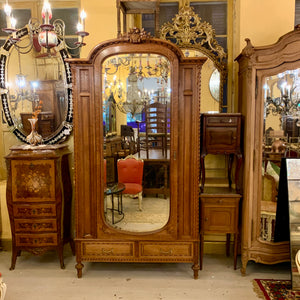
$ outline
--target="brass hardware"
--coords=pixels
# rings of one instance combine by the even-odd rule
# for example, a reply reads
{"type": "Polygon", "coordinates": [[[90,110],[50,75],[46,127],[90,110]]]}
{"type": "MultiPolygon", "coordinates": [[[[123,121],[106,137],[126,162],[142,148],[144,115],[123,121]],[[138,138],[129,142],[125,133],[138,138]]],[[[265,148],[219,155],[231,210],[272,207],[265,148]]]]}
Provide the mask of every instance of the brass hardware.
{"type": "Polygon", "coordinates": [[[218,203],[222,204],[223,202],[223,200],[218,200],[218,203]]]}
{"type": "Polygon", "coordinates": [[[208,218],[207,217],[203,220],[208,221],[208,218]]]}

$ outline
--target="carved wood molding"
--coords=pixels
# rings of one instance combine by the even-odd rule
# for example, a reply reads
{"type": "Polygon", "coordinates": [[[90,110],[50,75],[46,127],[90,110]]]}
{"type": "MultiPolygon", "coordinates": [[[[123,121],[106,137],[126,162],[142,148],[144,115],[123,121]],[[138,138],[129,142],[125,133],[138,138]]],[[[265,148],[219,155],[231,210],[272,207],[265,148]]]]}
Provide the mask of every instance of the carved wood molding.
{"type": "Polygon", "coordinates": [[[125,33],[121,36],[121,40],[129,41],[131,43],[141,43],[152,37],[151,36],[149,32],[148,34],[143,28],[141,29],[135,27],[131,29],[130,28],[129,32],[125,33]]]}

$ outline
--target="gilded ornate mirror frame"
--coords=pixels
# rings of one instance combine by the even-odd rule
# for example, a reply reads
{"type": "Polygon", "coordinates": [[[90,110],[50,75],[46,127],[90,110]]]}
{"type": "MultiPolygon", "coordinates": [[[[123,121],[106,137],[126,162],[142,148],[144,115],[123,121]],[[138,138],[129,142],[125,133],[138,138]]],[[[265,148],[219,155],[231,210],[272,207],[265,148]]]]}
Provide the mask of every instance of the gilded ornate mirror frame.
{"type": "MultiPolygon", "coordinates": [[[[56,49],[60,56],[64,64],[65,78],[66,102],[66,108],[64,120],[57,130],[47,137],[43,138],[43,144],[55,144],[65,140],[70,134],[72,129],[73,115],[72,81],[72,77],[70,68],[69,63],[64,60],[70,57],[67,50],[60,42],[56,49]]],[[[13,132],[22,142],[27,143],[26,139],[26,135],[21,131],[15,123],[13,119],[10,111],[9,98],[9,90],[7,86],[7,79],[8,59],[11,51],[14,44],[8,38],[3,46],[0,50],[0,89],[1,99],[4,115],[7,122],[7,125],[11,127],[13,132]]],[[[16,32],[16,36],[21,39],[29,35],[28,27],[24,27],[16,32]]]]}
{"type": "Polygon", "coordinates": [[[167,40],[178,45],[182,49],[191,49],[199,51],[212,60],[216,68],[220,73],[220,80],[219,111],[222,112],[227,110],[227,106],[223,102],[223,87],[227,77],[227,65],[226,61],[227,55],[222,47],[218,43],[215,38],[215,30],[209,23],[201,21],[201,19],[187,3],[179,10],[179,12],[173,19],[173,23],[168,22],[160,28],[160,38],[167,40]]]}

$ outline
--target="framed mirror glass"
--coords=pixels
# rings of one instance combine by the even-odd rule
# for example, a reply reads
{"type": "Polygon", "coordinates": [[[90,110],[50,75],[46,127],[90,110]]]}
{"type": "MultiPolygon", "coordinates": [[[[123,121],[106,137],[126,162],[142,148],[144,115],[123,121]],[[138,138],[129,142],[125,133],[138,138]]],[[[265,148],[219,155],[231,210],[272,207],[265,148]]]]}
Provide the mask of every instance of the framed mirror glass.
{"type": "Polygon", "coordinates": [[[8,39],[0,51],[1,93],[1,97],[5,118],[14,133],[21,141],[26,143],[26,136],[31,132],[31,127],[28,120],[35,114],[38,120],[36,128],[38,132],[42,137],[42,144],[55,144],[63,141],[70,135],[72,128],[73,115],[72,92],[72,79],[69,64],[64,60],[69,57],[67,50],[61,42],[49,52],[40,47],[36,47],[38,41],[27,33],[29,28],[25,27],[17,31],[16,35],[19,37],[19,41],[14,44],[8,39]]]}
{"type": "Polygon", "coordinates": [[[153,53],[138,53],[130,54],[126,53],[112,56],[104,60],[102,66],[103,119],[105,183],[106,181],[104,207],[106,222],[115,228],[132,232],[148,232],[161,229],[168,223],[170,213],[169,180],[170,154],[170,101],[171,97],[170,80],[170,63],[166,57],[153,53]],[[138,162],[143,162],[143,167],[139,169],[138,162]],[[141,192],[141,182],[144,187],[141,192]],[[122,172],[125,167],[125,174],[122,172]]]}
{"type": "Polygon", "coordinates": [[[276,217],[277,202],[279,178],[282,160],[282,158],[288,157],[291,158],[299,157],[300,151],[300,145],[299,141],[300,131],[300,69],[294,69],[278,73],[265,77],[263,89],[264,105],[264,121],[262,167],[262,190],[261,213],[261,239],[265,241],[274,242],[274,232],[276,217]]]}

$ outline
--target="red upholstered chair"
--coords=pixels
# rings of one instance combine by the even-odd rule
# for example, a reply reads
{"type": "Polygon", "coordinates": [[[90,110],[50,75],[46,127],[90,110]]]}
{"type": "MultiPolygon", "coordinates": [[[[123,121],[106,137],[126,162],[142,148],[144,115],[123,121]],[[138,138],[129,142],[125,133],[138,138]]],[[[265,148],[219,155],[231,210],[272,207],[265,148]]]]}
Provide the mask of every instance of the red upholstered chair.
{"type": "Polygon", "coordinates": [[[125,190],[121,193],[132,195],[138,195],[139,206],[139,210],[142,210],[142,194],[143,188],[142,184],[144,163],[143,160],[136,158],[132,155],[128,155],[125,159],[119,159],[117,163],[118,177],[118,182],[125,184],[125,190]]]}

